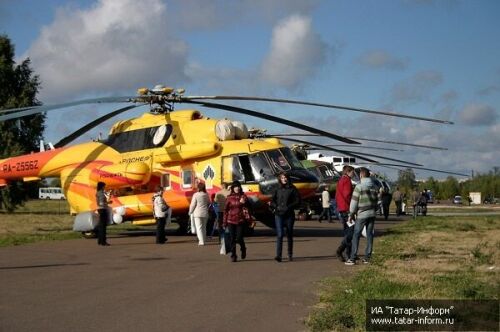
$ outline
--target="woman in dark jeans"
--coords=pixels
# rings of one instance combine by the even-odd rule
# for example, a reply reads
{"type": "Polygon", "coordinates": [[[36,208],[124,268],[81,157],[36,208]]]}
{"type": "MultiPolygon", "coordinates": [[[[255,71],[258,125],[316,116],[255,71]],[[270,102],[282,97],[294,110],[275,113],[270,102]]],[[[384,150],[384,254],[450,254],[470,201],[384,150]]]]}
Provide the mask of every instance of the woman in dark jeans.
{"type": "Polygon", "coordinates": [[[246,219],[248,213],[249,203],[247,196],[243,192],[241,185],[239,181],[234,181],[230,188],[230,193],[226,199],[224,209],[224,219],[223,226],[224,228],[228,227],[231,237],[231,259],[234,263],[237,261],[236,248],[236,243],[240,243],[241,255],[242,260],[246,258],[246,246],[244,240],[244,234],[246,219]],[[245,214],[244,209],[247,209],[245,214]]]}
{"type": "Polygon", "coordinates": [[[282,261],[282,250],[284,231],[285,227],[287,230],[288,252],[289,261],[293,261],[293,228],[295,220],[295,214],[294,210],[299,207],[301,200],[300,195],[296,187],[291,182],[287,174],[282,172],[278,177],[279,186],[273,195],[270,205],[275,214],[276,236],[277,234],[276,243],[276,254],[275,259],[278,263],[282,261]]]}

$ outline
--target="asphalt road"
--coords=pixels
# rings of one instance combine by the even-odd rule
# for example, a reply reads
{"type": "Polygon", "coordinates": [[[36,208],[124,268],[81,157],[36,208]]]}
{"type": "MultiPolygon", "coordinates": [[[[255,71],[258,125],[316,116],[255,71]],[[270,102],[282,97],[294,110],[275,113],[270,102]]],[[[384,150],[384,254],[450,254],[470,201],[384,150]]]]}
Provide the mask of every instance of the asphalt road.
{"type": "MultiPolygon", "coordinates": [[[[82,239],[0,248],[0,331],[168,331],[307,331],[303,321],[318,300],[318,281],[327,276],[349,276],[362,266],[347,267],[335,258],[335,250],[341,239],[341,224],[331,224],[314,221],[297,221],[294,262],[274,262],[275,251],[274,232],[262,226],[256,229],[255,236],[247,238],[248,255],[246,260],[232,263],[228,257],[219,254],[219,246],[215,240],[204,247],[198,247],[196,237],[168,235],[169,241],[164,245],[154,245],[154,233],[130,233],[110,236],[110,247],[97,246],[95,240],[82,239]]],[[[388,221],[377,221],[376,233],[381,234],[385,228],[400,221],[393,218],[388,221]]],[[[364,240],[360,249],[364,249],[364,240]]],[[[286,238],[284,248],[286,254],[286,238]]]]}

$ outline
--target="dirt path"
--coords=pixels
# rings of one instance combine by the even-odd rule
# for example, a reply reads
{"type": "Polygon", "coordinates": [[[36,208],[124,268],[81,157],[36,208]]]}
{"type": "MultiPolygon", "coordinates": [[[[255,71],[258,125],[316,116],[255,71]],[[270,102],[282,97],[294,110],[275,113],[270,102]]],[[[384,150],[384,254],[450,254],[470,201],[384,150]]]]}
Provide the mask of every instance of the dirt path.
{"type": "MultiPolygon", "coordinates": [[[[255,236],[247,238],[248,256],[245,261],[230,262],[229,257],[219,255],[219,247],[215,241],[201,248],[194,237],[169,235],[169,241],[163,246],[154,245],[154,234],[127,235],[115,236],[109,239],[111,247],[98,247],[94,240],[73,240],[43,243],[14,247],[0,248],[0,331],[87,331],[91,330],[120,331],[306,331],[303,320],[317,301],[317,282],[325,277],[347,275],[362,267],[346,267],[335,258],[334,253],[341,239],[341,227],[338,223],[328,224],[311,221],[297,222],[294,262],[274,262],[274,233],[269,229],[258,227],[255,236]]],[[[377,232],[399,221],[394,220],[387,222],[377,221],[377,232]]]]}

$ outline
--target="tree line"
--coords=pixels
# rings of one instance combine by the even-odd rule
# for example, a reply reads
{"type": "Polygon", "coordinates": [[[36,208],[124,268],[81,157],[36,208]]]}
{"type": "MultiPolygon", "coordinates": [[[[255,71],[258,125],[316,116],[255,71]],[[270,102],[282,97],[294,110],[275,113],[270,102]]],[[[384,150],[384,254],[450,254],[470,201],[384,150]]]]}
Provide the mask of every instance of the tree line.
{"type": "Polygon", "coordinates": [[[411,168],[399,171],[397,183],[401,190],[409,194],[415,189],[420,191],[427,189],[432,191],[434,199],[439,200],[444,200],[453,199],[454,196],[459,195],[466,199],[471,192],[481,192],[483,200],[490,197],[494,197],[498,198],[500,195],[500,167],[494,167],[488,172],[483,174],[479,173],[473,177],[463,181],[458,181],[454,176],[448,176],[443,182],[430,177],[425,181],[416,181],[415,174],[411,168]]]}

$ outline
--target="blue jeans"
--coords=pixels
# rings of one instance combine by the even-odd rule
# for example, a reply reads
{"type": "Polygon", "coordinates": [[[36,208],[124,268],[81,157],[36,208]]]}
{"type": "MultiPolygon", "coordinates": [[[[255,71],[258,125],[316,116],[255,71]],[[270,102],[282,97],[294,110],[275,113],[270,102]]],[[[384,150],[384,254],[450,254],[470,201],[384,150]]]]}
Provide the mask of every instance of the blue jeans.
{"type": "Polygon", "coordinates": [[[349,215],[348,212],[339,212],[339,220],[342,222],[344,231],[343,232],[344,237],[341,243],[341,244],[337,250],[337,252],[341,254],[345,251],[348,258],[350,257],[354,227],[348,227],[347,224],[348,219],[349,215]]]}
{"type": "Polygon", "coordinates": [[[364,226],[366,225],[367,245],[365,251],[365,259],[369,260],[371,258],[373,243],[373,231],[374,227],[375,217],[371,217],[369,218],[356,220],[354,227],[354,233],[353,235],[351,253],[349,259],[354,260],[357,254],[359,243],[359,239],[364,226]]]}
{"type": "Polygon", "coordinates": [[[288,256],[293,256],[293,228],[295,219],[293,214],[291,215],[287,215],[283,216],[275,215],[276,237],[276,256],[282,258],[282,249],[284,232],[284,228],[287,228],[286,234],[287,232],[288,252],[288,256]]]}

